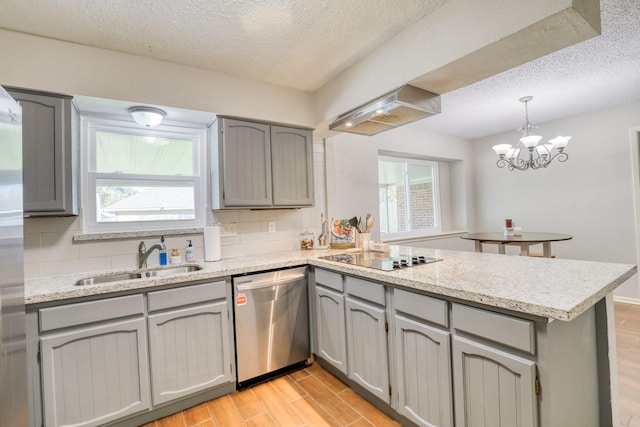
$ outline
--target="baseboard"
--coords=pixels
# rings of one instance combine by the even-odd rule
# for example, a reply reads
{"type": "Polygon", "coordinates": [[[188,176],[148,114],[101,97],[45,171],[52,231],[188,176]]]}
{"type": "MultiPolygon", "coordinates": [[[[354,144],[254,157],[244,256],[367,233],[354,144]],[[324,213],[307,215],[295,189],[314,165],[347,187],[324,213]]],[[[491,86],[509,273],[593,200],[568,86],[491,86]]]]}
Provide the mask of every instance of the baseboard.
{"type": "Polygon", "coordinates": [[[615,296],[615,294],[613,298],[614,302],[626,303],[629,304],[640,305],[640,299],[621,296],[615,296]]]}

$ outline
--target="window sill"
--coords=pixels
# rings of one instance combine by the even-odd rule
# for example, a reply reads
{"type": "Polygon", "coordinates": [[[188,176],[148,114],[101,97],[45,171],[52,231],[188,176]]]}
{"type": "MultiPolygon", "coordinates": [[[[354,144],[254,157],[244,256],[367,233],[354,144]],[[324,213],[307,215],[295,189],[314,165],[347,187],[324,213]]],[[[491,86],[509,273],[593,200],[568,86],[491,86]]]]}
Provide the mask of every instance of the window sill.
{"type": "Polygon", "coordinates": [[[153,237],[168,236],[191,235],[203,234],[203,228],[188,228],[186,229],[152,230],[122,232],[100,233],[74,235],[72,240],[74,243],[78,243],[107,240],[118,240],[153,237]]]}
{"type": "Polygon", "coordinates": [[[457,231],[441,232],[436,234],[432,234],[421,236],[415,236],[403,238],[399,237],[387,239],[380,239],[385,243],[391,243],[395,244],[416,242],[421,241],[431,240],[435,240],[454,237],[461,236],[469,232],[465,230],[459,230],[457,231]]]}

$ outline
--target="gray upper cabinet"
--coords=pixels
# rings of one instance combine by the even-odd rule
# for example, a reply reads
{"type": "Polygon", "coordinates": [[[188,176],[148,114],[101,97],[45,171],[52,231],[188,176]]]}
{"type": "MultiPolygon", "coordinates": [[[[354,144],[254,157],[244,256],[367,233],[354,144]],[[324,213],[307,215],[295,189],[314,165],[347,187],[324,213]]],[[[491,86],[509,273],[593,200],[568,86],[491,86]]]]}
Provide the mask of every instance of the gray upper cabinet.
{"type": "Polygon", "coordinates": [[[311,131],[271,125],[272,176],[273,192],[273,205],[278,206],[313,206],[314,200],[313,149],[311,131]]]}
{"type": "Polygon", "coordinates": [[[314,201],[313,188],[313,157],[312,130],[286,127],[225,117],[219,117],[213,127],[211,134],[211,209],[278,208],[312,206],[314,201]]]}
{"type": "Polygon", "coordinates": [[[270,207],[272,203],[270,126],[259,123],[252,123],[229,119],[220,119],[220,137],[223,143],[217,148],[221,149],[221,160],[218,173],[222,175],[222,183],[221,201],[225,207],[270,207]]]}
{"type": "Polygon", "coordinates": [[[72,103],[72,98],[69,96],[10,88],[9,93],[21,104],[23,115],[23,148],[24,214],[29,216],[78,215],[77,183],[77,112],[72,103]]]}

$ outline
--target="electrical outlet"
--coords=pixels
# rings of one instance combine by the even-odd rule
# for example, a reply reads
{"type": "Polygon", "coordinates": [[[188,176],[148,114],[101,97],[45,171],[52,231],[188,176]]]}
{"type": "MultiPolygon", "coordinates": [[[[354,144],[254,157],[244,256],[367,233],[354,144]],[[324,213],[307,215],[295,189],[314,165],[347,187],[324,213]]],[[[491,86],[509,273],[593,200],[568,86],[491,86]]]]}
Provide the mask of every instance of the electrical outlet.
{"type": "Polygon", "coordinates": [[[275,231],[275,222],[268,222],[268,232],[270,233],[274,233],[275,231]]]}
{"type": "Polygon", "coordinates": [[[233,237],[237,236],[237,224],[235,223],[227,223],[225,224],[221,224],[221,237],[233,237]]]}

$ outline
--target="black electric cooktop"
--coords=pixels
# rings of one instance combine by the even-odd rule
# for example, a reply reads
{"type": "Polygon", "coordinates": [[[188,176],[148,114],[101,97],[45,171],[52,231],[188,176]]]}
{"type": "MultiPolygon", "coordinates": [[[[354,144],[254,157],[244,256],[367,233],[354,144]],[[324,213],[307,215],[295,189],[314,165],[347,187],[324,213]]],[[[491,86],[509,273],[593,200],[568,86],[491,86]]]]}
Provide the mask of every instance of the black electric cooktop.
{"type": "Polygon", "coordinates": [[[321,259],[370,268],[386,271],[390,271],[437,262],[443,259],[434,258],[423,256],[398,256],[392,257],[387,254],[368,252],[363,253],[330,255],[319,257],[321,259]]]}

